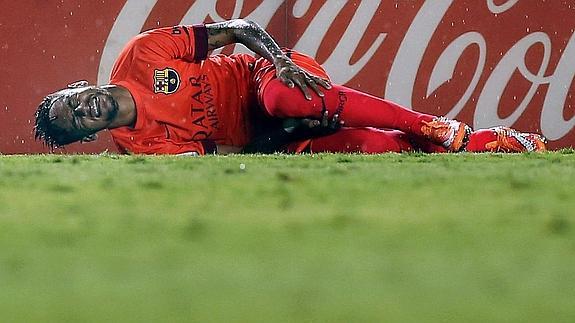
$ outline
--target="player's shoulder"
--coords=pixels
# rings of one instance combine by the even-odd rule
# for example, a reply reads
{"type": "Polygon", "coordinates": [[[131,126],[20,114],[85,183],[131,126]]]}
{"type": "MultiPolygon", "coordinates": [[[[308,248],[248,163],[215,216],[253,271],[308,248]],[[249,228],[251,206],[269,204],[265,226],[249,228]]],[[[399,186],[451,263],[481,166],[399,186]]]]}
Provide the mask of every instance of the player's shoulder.
{"type": "Polygon", "coordinates": [[[213,54],[208,56],[206,59],[215,63],[252,63],[256,61],[258,59],[254,56],[249,54],[243,53],[235,53],[231,54],[213,54]]]}

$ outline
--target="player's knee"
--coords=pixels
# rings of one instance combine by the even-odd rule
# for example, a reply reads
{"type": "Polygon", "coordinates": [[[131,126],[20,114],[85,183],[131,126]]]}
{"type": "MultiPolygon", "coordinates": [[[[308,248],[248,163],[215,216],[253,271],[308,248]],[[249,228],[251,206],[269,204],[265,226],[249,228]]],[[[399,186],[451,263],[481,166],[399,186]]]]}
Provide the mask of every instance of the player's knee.
{"type": "Polygon", "coordinates": [[[263,103],[266,110],[271,116],[280,118],[293,117],[307,117],[316,115],[317,111],[321,111],[321,104],[312,99],[312,101],[306,100],[300,89],[296,88],[290,88],[276,79],[270,82],[265,89],[263,95],[263,103]]]}
{"type": "Polygon", "coordinates": [[[282,89],[276,86],[269,84],[264,92],[263,99],[263,103],[265,108],[270,115],[276,117],[283,117],[282,112],[282,102],[285,102],[285,100],[282,89]]]}
{"type": "Polygon", "coordinates": [[[263,97],[263,101],[265,108],[270,115],[274,117],[284,118],[285,117],[292,116],[296,113],[295,109],[297,106],[293,104],[290,99],[290,95],[293,99],[293,89],[286,86],[276,79],[270,82],[270,83],[266,88],[263,97]]]}

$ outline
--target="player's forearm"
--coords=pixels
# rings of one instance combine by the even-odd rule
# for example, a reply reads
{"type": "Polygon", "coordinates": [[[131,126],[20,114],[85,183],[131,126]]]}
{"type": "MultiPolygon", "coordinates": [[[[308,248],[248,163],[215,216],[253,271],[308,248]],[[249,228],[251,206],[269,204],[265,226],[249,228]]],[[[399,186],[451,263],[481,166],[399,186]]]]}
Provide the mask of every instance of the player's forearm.
{"type": "Polygon", "coordinates": [[[266,134],[256,137],[244,147],[242,153],[260,153],[267,154],[282,151],[288,144],[300,141],[329,135],[334,133],[340,129],[343,125],[339,118],[339,114],[335,114],[330,120],[326,109],[322,113],[322,117],[320,120],[307,118],[302,119],[290,118],[284,120],[281,127],[277,128],[266,134]]]}
{"type": "Polygon", "coordinates": [[[261,27],[256,23],[252,21],[241,19],[235,19],[233,20],[206,25],[208,32],[208,48],[210,50],[224,46],[231,43],[241,43],[249,49],[273,63],[277,67],[289,59],[281,50],[281,49],[274,39],[261,27]]]}
{"type": "Polygon", "coordinates": [[[276,64],[280,61],[290,60],[282,51],[274,39],[261,27],[257,23],[250,21],[243,21],[245,27],[236,29],[236,37],[238,41],[251,50],[273,63],[276,64]]]}
{"type": "Polygon", "coordinates": [[[291,135],[283,129],[278,129],[274,131],[260,136],[255,138],[243,148],[242,153],[249,154],[253,154],[257,153],[264,154],[270,154],[276,152],[280,152],[282,149],[284,147],[293,141],[291,135]]]}

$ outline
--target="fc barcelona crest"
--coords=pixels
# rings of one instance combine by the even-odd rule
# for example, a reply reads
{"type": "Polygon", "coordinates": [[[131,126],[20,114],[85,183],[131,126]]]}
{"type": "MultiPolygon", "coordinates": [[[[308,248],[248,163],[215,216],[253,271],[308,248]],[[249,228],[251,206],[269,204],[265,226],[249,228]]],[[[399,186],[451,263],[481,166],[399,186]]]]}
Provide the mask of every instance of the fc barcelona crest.
{"type": "Polygon", "coordinates": [[[174,69],[170,68],[166,68],[161,70],[154,70],[154,92],[159,93],[170,94],[175,92],[179,88],[180,82],[180,78],[178,74],[174,69]]]}

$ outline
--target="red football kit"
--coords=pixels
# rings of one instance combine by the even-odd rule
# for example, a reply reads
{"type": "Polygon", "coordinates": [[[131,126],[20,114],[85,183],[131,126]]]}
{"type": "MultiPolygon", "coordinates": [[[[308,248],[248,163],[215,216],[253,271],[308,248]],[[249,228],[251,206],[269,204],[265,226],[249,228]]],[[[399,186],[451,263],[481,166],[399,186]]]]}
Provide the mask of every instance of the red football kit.
{"type": "MultiPolygon", "coordinates": [[[[334,135],[293,143],[286,151],[377,152],[412,150],[415,142],[423,136],[422,125],[434,119],[434,116],[415,112],[388,101],[336,84],[329,90],[323,89],[324,97],[313,96],[311,101],[306,100],[299,88],[289,88],[275,78],[275,67],[265,59],[242,54],[208,56],[208,37],[205,25],[194,25],[155,29],[141,34],[130,41],[121,53],[113,69],[110,83],[127,88],[133,97],[137,115],[134,127],[121,127],[109,130],[120,151],[127,153],[164,154],[178,154],[189,153],[201,155],[216,152],[216,144],[242,147],[247,144],[255,135],[262,124],[275,118],[298,117],[321,117],[322,110],[327,109],[331,115],[338,113],[346,126],[334,135]],[[382,129],[393,129],[401,131],[390,131],[382,129]]],[[[313,74],[328,79],[328,75],[320,65],[310,57],[287,49],[286,54],[299,66],[313,74]]],[[[421,141],[426,151],[445,151],[442,147],[428,141],[421,141]]]]}
{"type": "MultiPolygon", "coordinates": [[[[110,83],[127,88],[134,98],[137,114],[135,127],[122,127],[110,130],[114,140],[121,152],[141,153],[174,154],[194,152],[201,155],[214,152],[217,144],[243,146],[253,137],[258,123],[270,116],[259,105],[266,85],[276,76],[274,66],[265,59],[243,54],[208,56],[207,33],[204,25],[194,25],[155,29],[138,35],[122,51],[113,68],[110,83]]],[[[288,54],[299,66],[316,75],[329,79],[325,70],[309,56],[288,50],[288,54]]],[[[308,141],[304,141],[297,146],[305,147],[308,141]]]]}
{"type": "Polygon", "coordinates": [[[239,146],[245,145],[250,138],[251,128],[248,119],[255,104],[255,100],[251,66],[256,60],[253,56],[242,54],[228,56],[220,55],[211,56],[207,59],[207,34],[204,26],[178,26],[149,31],[136,37],[124,48],[113,69],[110,83],[128,88],[134,99],[137,113],[135,126],[111,129],[111,134],[122,152],[143,153],[174,154],[193,152],[200,154],[214,152],[216,143],[239,146]]]}

